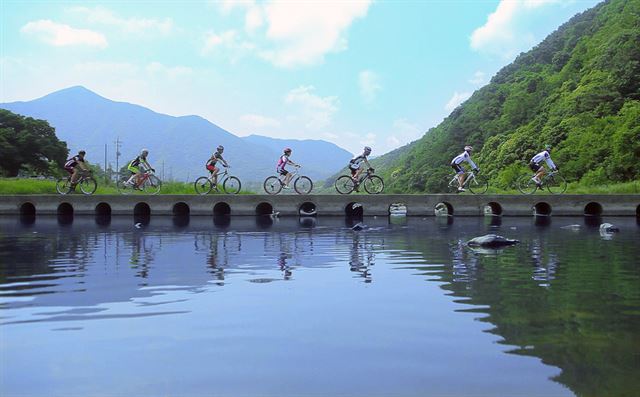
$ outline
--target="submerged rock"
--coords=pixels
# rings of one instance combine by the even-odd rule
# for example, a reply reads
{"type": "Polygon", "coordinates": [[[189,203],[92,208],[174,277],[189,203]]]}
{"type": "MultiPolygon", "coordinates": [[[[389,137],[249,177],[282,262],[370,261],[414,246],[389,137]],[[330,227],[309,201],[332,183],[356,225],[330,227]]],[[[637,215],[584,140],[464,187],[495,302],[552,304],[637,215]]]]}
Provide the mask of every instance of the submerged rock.
{"type": "Polygon", "coordinates": [[[609,233],[619,232],[620,230],[618,227],[612,224],[608,223],[604,223],[600,225],[600,231],[604,232],[609,233]]]}
{"type": "Polygon", "coordinates": [[[520,242],[518,240],[508,239],[502,236],[492,234],[482,236],[478,237],[472,239],[467,242],[467,245],[473,247],[487,247],[491,248],[498,247],[514,245],[520,242]]]}

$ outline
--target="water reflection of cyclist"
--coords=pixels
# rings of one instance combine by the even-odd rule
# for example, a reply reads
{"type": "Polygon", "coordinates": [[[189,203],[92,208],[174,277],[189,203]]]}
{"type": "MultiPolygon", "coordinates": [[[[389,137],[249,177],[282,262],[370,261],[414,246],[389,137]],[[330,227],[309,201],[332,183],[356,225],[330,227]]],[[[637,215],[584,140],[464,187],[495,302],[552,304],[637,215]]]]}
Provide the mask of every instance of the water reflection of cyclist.
{"type": "Polygon", "coordinates": [[[278,264],[281,271],[283,272],[283,276],[285,280],[290,280],[292,275],[292,267],[287,264],[288,254],[285,252],[281,252],[278,258],[278,264]]]}
{"type": "Polygon", "coordinates": [[[372,283],[372,277],[370,268],[374,263],[374,254],[372,248],[366,246],[366,240],[364,246],[366,253],[366,260],[360,250],[360,234],[354,234],[350,255],[350,259],[349,263],[350,267],[350,271],[359,273],[364,280],[365,283],[372,283]]]}

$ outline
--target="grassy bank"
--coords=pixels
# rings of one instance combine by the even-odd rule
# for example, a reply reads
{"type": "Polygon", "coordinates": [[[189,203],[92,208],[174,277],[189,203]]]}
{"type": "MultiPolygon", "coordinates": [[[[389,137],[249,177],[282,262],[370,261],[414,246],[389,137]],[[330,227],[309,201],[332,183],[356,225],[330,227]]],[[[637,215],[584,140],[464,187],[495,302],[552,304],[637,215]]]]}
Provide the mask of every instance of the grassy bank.
{"type": "MultiPolygon", "coordinates": [[[[51,180],[7,178],[0,178],[0,194],[56,194],[55,181],[51,180]]],[[[619,183],[607,185],[595,186],[586,186],[576,183],[570,183],[565,194],[640,194],[640,181],[632,181],[634,182],[619,183]]],[[[192,183],[176,182],[165,182],[162,187],[161,194],[195,194],[192,183]]],[[[98,188],[95,194],[119,194],[114,185],[107,186],[99,182],[98,188]]],[[[490,187],[487,194],[520,194],[517,190],[513,189],[510,190],[498,189],[490,187]]],[[[315,191],[312,193],[336,194],[335,189],[331,188],[320,191],[315,191]]],[[[536,192],[536,194],[550,194],[545,190],[536,192]]],[[[241,194],[251,194],[256,193],[249,191],[242,191],[241,194]]]]}
{"type": "MultiPolygon", "coordinates": [[[[0,194],[57,194],[54,180],[34,179],[24,178],[0,178],[0,194]]],[[[161,194],[195,194],[194,188],[192,183],[176,182],[165,182],[162,186],[161,194]]],[[[120,194],[114,185],[105,186],[101,181],[98,181],[98,188],[94,194],[120,194]]],[[[241,191],[241,194],[251,194],[252,192],[241,191]]],[[[215,194],[213,191],[211,194],[215,194]]]]}

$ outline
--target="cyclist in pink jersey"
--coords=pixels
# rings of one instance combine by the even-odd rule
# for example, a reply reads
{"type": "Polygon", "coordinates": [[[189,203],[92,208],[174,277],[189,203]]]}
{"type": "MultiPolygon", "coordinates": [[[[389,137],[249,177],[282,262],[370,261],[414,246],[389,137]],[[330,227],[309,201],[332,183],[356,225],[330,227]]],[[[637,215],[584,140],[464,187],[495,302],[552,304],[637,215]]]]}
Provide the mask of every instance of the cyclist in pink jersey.
{"type": "Polygon", "coordinates": [[[294,174],[289,173],[285,168],[288,164],[297,167],[301,167],[289,159],[292,152],[291,148],[285,148],[283,154],[279,159],[277,165],[276,171],[278,175],[284,176],[283,182],[284,184],[283,188],[288,189],[290,181],[294,174]]]}

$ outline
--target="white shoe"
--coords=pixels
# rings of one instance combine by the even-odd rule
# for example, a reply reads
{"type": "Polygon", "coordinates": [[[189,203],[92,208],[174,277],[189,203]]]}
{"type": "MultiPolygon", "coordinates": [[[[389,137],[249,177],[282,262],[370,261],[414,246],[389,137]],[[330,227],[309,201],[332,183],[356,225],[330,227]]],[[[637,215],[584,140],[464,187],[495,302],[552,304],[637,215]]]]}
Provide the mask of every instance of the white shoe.
{"type": "Polygon", "coordinates": [[[464,188],[460,187],[458,187],[458,192],[465,192],[466,190],[464,188]]]}
{"type": "Polygon", "coordinates": [[[283,189],[289,189],[291,188],[287,185],[283,185],[283,189]]]}

